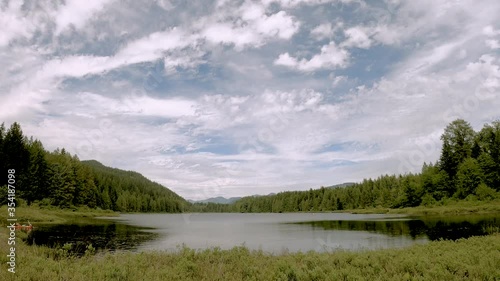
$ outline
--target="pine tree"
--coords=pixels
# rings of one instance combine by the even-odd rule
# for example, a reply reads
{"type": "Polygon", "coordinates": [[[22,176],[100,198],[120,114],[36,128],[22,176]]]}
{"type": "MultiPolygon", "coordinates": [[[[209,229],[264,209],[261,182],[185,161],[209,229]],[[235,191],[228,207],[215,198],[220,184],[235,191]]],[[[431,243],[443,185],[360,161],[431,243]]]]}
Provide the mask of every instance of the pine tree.
{"type": "Polygon", "coordinates": [[[26,181],[27,185],[26,189],[25,189],[23,198],[30,204],[36,200],[41,200],[48,197],[50,193],[49,188],[49,169],[48,164],[46,160],[46,153],[41,142],[37,140],[31,140],[29,144],[30,160],[26,181]]]}
{"type": "Polygon", "coordinates": [[[444,170],[449,174],[452,179],[455,175],[461,162],[472,155],[472,148],[474,144],[475,133],[470,124],[462,119],[457,119],[451,123],[446,127],[441,139],[443,142],[443,147],[440,162],[444,170]]]}
{"type": "Polygon", "coordinates": [[[467,158],[472,156],[472,150],[474,145],[475,133],[473,129],[469,123],[461,119],[457,119],[448,125],[445,129],[441,139],[443,141],[443,145],[440,160],[440,169],[447,173],[449,180],[447,188],[447,196],[452,196],[456,190],[456,175],[460,164],[467,158]]]}
{"type": "MultiPolygon", "coordinates": [[[[16,122],[11,125],[11,126],[5,135],[3,142],[3,152],[5,169],[15,169],[16,183],[16,188],[19,192],[18,196],[23,197],[28,187],[26,180],[27,180],[27,172],[29,167],[30,155],[29,151],[27,147],[27,141],[24,137],[20,125],[16,122]]],[[[1,178],[6,178],[5,176],[1,178]]]]}
{"type": "Polygon", "coordinates": [[[457,174],[457,187],[456,196],[461,199],[463,199],[469,195],[475,193],[476,189],[481,183],[481,171],[476,159],[470,158],[466,158],[460,165],[457,174]]]}
{"type": "Polygon", "coordinates": [[[479,166],[480,166],[483,174],[483,179],[485,184],[490,187],[500,191],[500,121],[495,121],[490,125],[486,124],[479,133],[477,139],[478,144],[479,142],[480,150],[479,157],[477,158],[479,166]]]}

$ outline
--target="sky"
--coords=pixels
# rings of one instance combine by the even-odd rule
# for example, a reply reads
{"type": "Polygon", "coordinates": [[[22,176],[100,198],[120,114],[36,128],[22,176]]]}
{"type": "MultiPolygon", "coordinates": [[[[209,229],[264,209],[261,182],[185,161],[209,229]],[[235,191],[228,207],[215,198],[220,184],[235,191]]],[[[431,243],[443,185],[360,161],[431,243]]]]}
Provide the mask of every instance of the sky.
{"type": "Polygon", "coordinates": [[[228,197],[317,188],[387,174],[418,172],[424,162],[437,161],[440,151],[440,137],[446,125],[458,118],[466,119],[477,131],[486,123],[500,119],[500,1],[494,0],[477,2],[464,0],[381,1],[339,0],[184,1],[180,0],[128,1],[99,0],[33,1],[2,0],[0,6],[0,121],[8,126],[15,121],[20,123],[25,134],[41,140],[47,150],[62,148],[84,160],[95,159],[108,166],[137,171],[188,199],[202,199],[218,196],[228,197]]]}

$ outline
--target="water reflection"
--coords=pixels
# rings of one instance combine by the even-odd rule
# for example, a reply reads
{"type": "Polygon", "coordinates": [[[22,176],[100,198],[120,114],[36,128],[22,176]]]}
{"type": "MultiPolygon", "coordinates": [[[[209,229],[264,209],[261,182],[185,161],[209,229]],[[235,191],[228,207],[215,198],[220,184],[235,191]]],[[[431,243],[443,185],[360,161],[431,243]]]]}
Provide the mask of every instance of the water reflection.
{"type": "Polygon", "coordinates": [[[379,233],[391,236],[408,236],[414,239],[418,238],[425,237],[432,241],[441,239],[452,240],[474,236],[487,235],[487,226],[500,226],[500,218],[493,216],[473,216],[471,217],[455,217],[451,219],[444,217],[422,218],[361,221],[354,220],[350,221],[340,220],[316,221],[300,222],[295,224],[304,225],[309,225],[315,228],[320,228],[326,230],[338,230],[361,231],[375,233],[379,233]]]}
{"type": "Polygon", "coordinates": [[[291,252],[324,251],[390,248],[398,248],[440,239],[455,239],[487,234],[487,227],[500,227],[500,216],[455,216],[451,218],[422,217],[416,218],[400,216],[327,213],[247,214],[203,214],[127,214],[107,220],[80,221],[63,225],[36,225],[27,243],[55,247],[70,243],[75,246],[74,251],[80,254],[85,252],[86,246],[90,244],[99,250],[130,250],[137,251],[160,250],[174,251],[182,244],[195,249],[204,249],[214,247],[229,249],[235,246],[244,245],[250,249],[261,249],[265,251],[278,254],[285,250],[291,252]]]}
{"type": "Polygon", "coordinates": [[[78,222],[54,225],[53,224],[37,225],[24,241],[30,245],[42,245],[54,248],[61,247],[68,243],[72,245],[71,251],[78,255],[83,254],[89,244],[98,251],[134,250],[139,245],[145,242],[156,238],[158,235],[151,232],[146,232],[147,228],[127,225],[114,222],[95,220],[92,221],[78,222]]]}

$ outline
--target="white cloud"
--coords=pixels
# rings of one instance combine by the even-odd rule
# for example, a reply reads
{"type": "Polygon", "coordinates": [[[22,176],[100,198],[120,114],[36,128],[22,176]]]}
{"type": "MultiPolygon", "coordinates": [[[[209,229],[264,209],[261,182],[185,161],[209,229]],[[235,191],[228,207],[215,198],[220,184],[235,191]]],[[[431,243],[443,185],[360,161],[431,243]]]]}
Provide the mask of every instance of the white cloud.
{"type": "Polygon", "coordinates": [[[317,26],[313,29],[311,31],[311,35],[315,38],[319,40],[320,40],[332,37],[335,31],[334,27],[333,29],[331,23],[324,23],[317,26]]]}
{"type": "Polygon", "coordinates": [[[348,77],[346,76],[337,76],[333,79],[332,86],[334,87],[338,85],[343,82],[347,81],[348,77]]]}
{"type": "Polygon", "coordinates": [[[178,98],[170,99],[161,99],[149,97],[145,95],[126,95],[120,100],[109,98],[101,95],[90,93],[80,93],[76,95],[77,99],[74,103],[78,105],[75,109],[67,112],[67,114],[78,114],[82,115],[86,113],[97,115],[104,112],[108,114],[120,114],[153,117],[164,117],[168,118],[193,115],[195,114],[196,103],[192,101],[178,98]]]}
{"type": "Polygon", "coordinates": [[[485,43],[487,46],[493,50],[498,49],[500,49],[500,42],[499,40],[495,40],[491,39],[490,40],[486,40],[485,43]]]}
{"type": "Polygon", "coordinates": [[[262,38],[256,33],[248,29],[242,28],[233,28],[232,24],[226,23],[218,23],[210,26],[206,28],[203,32],[204,37],[210,42],[215,43],[234,44],[237,49],[241,50],[244,46],[248,45],[252,45],[257,47],[262,45],[262,38]]]}
{"type": "Polygon", "coordinates": [[[100,11],[113,0],[88,0],[84,1],[74,0],[67,0],[63,6],[61,6],[56,16],[55,22],[57,26],[55,32],[56,36],[71,26],[77,29],[82,29],[92,16],[100,11]]]}
{"type": "Polygon", "coordinates": [[[164,54],[163,52],[174,49],[183,48],[195,44],[196,40],[196,37],[190,35],[186,32],[178,28],[173,28],[171,29],[159,32],[155,32],[147,36],[134,41],[128,44],[116,54],[114,59],[117,64],[131,64],[140,62],[151,61],[161,58],[164,54]]]}
{"type": "Polygon", "coordinates": [[[271,4],[272,3],[277,3],[282,6],[285,7],[294,7],[298,6],[302,4],[307,5],[315,5],[331,3],[346,3],[344,4],[353,3],[359,3],[361,4],[362,2],[358,0],[263,0],[262,2],[267,5],[271,4]]]}
{"type": "Polygon", "coordinates": [[[106,72],[116,68],[131,64],[153,61],[157,59],[164,58],[166,67],[172,67],[178,65],[189,65],[191,60],[183,56],[175,56],[171,57],[165,52],[186,47],[195,43],[196,38],[187,36],[184,32],[174,28],[166,31],[153,33],[148,36],[132,41],[119,51],[113,56],[91,56],[83,55],[69,56],[48,60],[43,66],[40,75],[48,79],[59,77],[82,77],[89,74],[96,74],[106,72]]]}
{"type": "Polygon", "coordinates": [[[280,65],[289,67],[294,68],[292,67],[297,67],[298,61],[297,63],[297,59],[294,58],[289,55],[289,53],[282,53],[284,54],[280,54],[279,57],[273,62],[277,65],[280,65]]]}
{"type": "Polygon", "coordinates": [[[271,15],[267,15],[263,6],[253,3],[246,2],[238,11],[241,15],[241,21],[235,21],[231,20],[211,22],[205,23],[201,33],[209,42],[227,44],[233,44],[237,50],[241,50],[248,46],[253,47],[261,47],[265,42],[274,38],[289,40],[299,29],[300,23],[284,11],[280,11],[271,15]]]}
{"type": "Polygon", "coordinates": [[[499,35],[500,35],[500,30],[496,30],[493,26],[489,25],[488,25],[484,27],[482,31],[483,34],[489,37],[493,37],[499,35]]]}
{"type": "Polygon", "coordinates": [[[8,1],[8,4],[3,5],[0,8],[0,24],[2,27],[0,31],[0,47],[7,45],[11,40],[22,37],[31,37],[34,27],[30,20],[23,16],[22,7],[23,1],[19,0],[8,1]]]}
{"type": "Polygon", "coordinates": [[[306,72],[313,71],[320,69],[329,69],[342,68],[347,66],[349,57],[349,53],[344,49],[338,47],[334,42],[330,42],[328,45],[324,45],[321,49],[320,53],[315,55],[310,59],[308,60],[304,58],[300,60],[290,56],[288,53],[284,53],[279,56],[274,62],[274,64],[279,65],[285,66],[306,72]]]}
{"type": "Polygon", "coordinates": [[[255,1],[221,1],[201,5],[175,5],[168,1],[157,1],[153,5],[134,2],[112,5],[94,1],[79,11],[76,1],[38,11],[37,5],[12,1],[2,7],[0,20],[4,27],[0,33],[0,98],[0,120],[7,122],[20,121],[25,132],[41,139],[47,148],[65,147],[85,159],[94,158],[108,165],[138,171],[190,198],[205,198],[219,195],[236,196],[315,187],[392,173],[419,171],[422,161],[435,161],[439,154],[439,137],[445,125],[454,118],[465,118],[477,128],[499,116],[500,70],[498,50],[498,1],[487,1],[482,6],[472,1],[404,1],[384,7],[369,2],[356,4],[339,12],[339,4],[346,1],[299,0],[255,1]],[[162,86],[151,92],[142,88],[143,79],[151,69],[151,62],[163,60],[165,69],[158,70],[162,86]],[[120,33],[129,22],[122,18],[134,19],[134,26],[120,33]],[[162,13],[151,13],[151,7],[159,8],[162,13]],[[367,75],[364,71],[368,65],[373,69],[367,75]],[[328,44],[312,39],[327,40],[328,44]]]}
{"type": "Polygon", "coordinates": [[[344,30],[345,35],[347,38],[341,45],[341,46],[349,48],[350,47],[354,47],[366,49],[370,47],[371,45],[371,40],[364,30],[361,28],[357,27],[354,27],[344,30]]]}

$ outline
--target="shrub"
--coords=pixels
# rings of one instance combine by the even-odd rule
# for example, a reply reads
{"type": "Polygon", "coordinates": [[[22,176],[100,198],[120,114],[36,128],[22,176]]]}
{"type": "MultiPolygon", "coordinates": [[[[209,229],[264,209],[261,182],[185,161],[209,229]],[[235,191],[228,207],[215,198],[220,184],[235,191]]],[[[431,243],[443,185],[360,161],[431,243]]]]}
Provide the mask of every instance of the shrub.
{"type": "Polygon", "coordinates": [[[477,187],[476,192],[475,192],[479,199],[479,200],[484,201],[489,201],[497,198],[498,197],[498,192],[497,192],[493,189],[487,186],[486,184],[482,183],[477,187]]]}
{"type": "Polygon", "coordinates": [[[422,200],[421,205],[426,206],[433,206],[437,204],[437,201],[435,199],[432,195],[427,193],[422,198],[422,200]]]}

